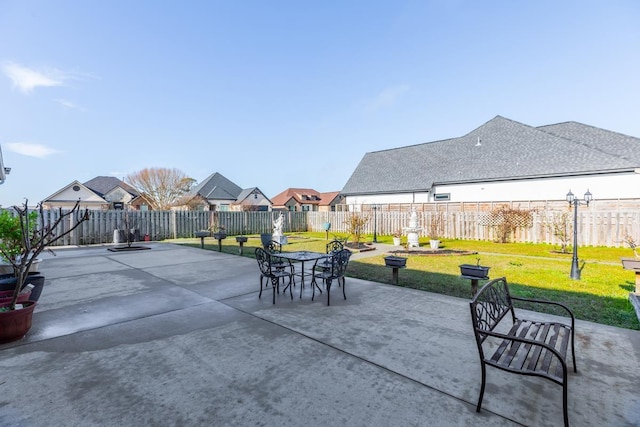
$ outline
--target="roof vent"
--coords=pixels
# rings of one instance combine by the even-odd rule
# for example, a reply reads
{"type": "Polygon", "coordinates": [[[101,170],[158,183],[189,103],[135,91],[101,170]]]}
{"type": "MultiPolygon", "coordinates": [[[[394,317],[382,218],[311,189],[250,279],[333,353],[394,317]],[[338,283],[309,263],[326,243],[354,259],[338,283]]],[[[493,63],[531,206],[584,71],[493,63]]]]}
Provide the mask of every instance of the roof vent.
{"type": "Polygon", "coordinates": [[[477,139],[477,144],[476,142],[475,146],[478,147],[482,145],[481,143],[481,140],[479,136],[477,139]]]}

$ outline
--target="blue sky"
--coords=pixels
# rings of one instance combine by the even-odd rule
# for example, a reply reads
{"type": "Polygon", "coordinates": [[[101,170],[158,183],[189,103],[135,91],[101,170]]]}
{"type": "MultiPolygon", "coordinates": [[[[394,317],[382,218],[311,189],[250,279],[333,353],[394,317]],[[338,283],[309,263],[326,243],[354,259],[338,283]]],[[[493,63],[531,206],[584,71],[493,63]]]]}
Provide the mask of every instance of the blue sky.
{"type": "Polygon", "coordinates": [[[574,120],[640,138],[640,1],[490,1],[345,1],[160,1],[0,0],[0,141],[5,165],[13,169],[0,189],[0,206],[40,201],[75,180],[84,182],[101,175],[122,177],[146,167],[176,168],[198,181],[217,171],[244,188],[257,186],[270,198],[289,187],[313,188],[319,191],[340,191],[366,152],[461,136],[499,115],[534,126],[574,120]]]}

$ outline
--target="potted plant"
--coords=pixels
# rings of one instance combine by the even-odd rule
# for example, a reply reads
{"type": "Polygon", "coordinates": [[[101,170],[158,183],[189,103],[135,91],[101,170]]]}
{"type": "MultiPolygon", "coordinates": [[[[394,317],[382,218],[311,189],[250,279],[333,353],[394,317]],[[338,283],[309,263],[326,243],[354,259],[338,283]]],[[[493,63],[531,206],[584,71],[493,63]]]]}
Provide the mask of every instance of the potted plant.
{"type": "Polygon", "coordinates": [[[23,288],[28,286],[31,279],[28,273],[38,256],[53,243],[71,233],[83,222],[89,219],[89,213],[87,209],[81,210],[79,200],[70,211],[63,212],[61,208],[56,220],[49,224],[45,224],[45,213],[41,204],[34,210],[28,209],[28,201],[26,200],[22,207],[14,207],[16,214],[12,220],[4,222],[0,230],[0,256],[6,260],[12,266],[14,279],[9,298],[0,303],[0,343],[9,342],[22,338],[31,327],[32,316],[36,303],[31,299],[18,304],[23,288]],[[72,226],[67,226],[69,219],[73,219],[72,226]]]}
{"type": "Polygon", "coordinates": [[[221,225],[217,225],[213,231],[213,237],[218,240],[224,239],[228,236],[225,230],[225,227],[221,225]]]}
{"type": "Polygon", "coordinates": [[[461,271],[461,275],[463,276],[479,278],[487,278],[490,267],[480,266],[480,258],[476,258],[477,262],[476,265],[469,264],[465,264],[459,265],[461,271]]]}
{"type": "Polygon", "coordinates": [[[638,246],[636,240],[632,236],[628,235],[624,237],[624,242],[632,249],[634,256],[633,258],[629,257],[625,257],[621,258],[622,263],[624,269],[631,270],[640,270],[640,256],[638,253],[637,248],[638,246]]]}
{"type": "Polygon", "coordinates": [[[430,245],[431,249],[439,249],[440,239],[444,231],[444,215],[440,212],[432,214],[429,220],[428,235],[430,241],[430,245]]]}
{"type": "MultiPolygon", "coordinates": [[[[3,210],[0,214],[0,257],[4,261],[2,275],[0,278],[0,299],[4,302],[11,301],[17,280],[11,260],[15,260],[19,259],[21,252],[22,229],[20,217],[9,210],[3,210]]],[[[37,272],[40,259],[34,259],[28,271],[29,276],[29,281],[32,285],[32,289],[28,294],[32,301],[37,301],[44,285],[44,276],[39,275],[37,272]]],[[[29,227],[35,228],[37,217],[37,212],[32,211],[29,215],[29,227]]],[[[19,299],[24,300],[25,294],[21,293],[19,299]]]]}
{"type": "Polygon", "coordinates": [[[240,234],[241,235],[236,236],[236,242],[241,243],[245,243],[248,241],[248,237],[244,235],[246,231],[244,227],[243,228],[240,234]]]}
{"type": "Polygon", "coordinates": [[[393,243],[395,246],[399,246],[401,245],[402,231],[400,228],[393,233],[393,243]]]}

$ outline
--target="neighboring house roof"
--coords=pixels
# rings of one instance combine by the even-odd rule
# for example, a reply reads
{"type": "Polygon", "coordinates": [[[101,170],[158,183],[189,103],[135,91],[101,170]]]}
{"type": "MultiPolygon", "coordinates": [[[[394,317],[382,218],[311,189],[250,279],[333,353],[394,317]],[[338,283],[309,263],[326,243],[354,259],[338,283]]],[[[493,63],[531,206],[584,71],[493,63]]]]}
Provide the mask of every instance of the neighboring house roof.
{"type": "Polygon", "coordinates": [[[298,188],[290,188],[275,196],[271,199],[274,206],[284,206],[289,200],[293,199],[300,204],[320,204],[321,200],[321,194],[317,191],[312,189],[298,188]]]}
{"type": "Polygon", "coordinates": [[[139,192],[134,188],[120,179],[114,177],[104,176],[98,176],[84,183],[83,185],[95,192],[97,194],[103,197],[117,187],[119,187],[131,194],[132,196],[136,197],[140,196],[139,192]]]}
{"type": "Polygon", "coordinates": [[[332,204],[340,195],[340,191],[336,191],[334,192],[330,192],[320,193],[320,199],[321,197],[320,205],[323,206],[328,206],[332,204]]]}
{"type": "Polygon", "coordinates": [[[640,167],[640,139],[574,122],[570,122],[538,127],[529,126],[497,115],[495,118],[462,137],[373,152],[366,153],[342,190],[343,195],[429,191],[434,184],[443,184],[520,179],[553,176],[566,176],[631,170],[640,167]]]}
{"type": "Polygon", "coordinates": [[[76,180],[74,181],[49,196],[43,200],[43,203],[60,203],[75,202],[80,200],[84,203],[104,204],[108,202],[100,195],[85,185],[76,180]]]}
{"type": "Polygon", "coordinates": [[[243,189],[222,175],[216,172],[209,176],[195,187],[192,191],[193,196],[198,195],[207,200],[213,199],[218,200],[229,200],[234,201],[238,199],[238,197],[243,189]]]}
{"type": "Polygon", "coordinates": [[[237,203],[241,203],[248,198],[254,193],[262,195],[262,197],[270,203],[272,202],[261,192],[261,190],[257,187],[251,187],[253,188],[244,189],[241,191],[237,198],[237,203]]]}

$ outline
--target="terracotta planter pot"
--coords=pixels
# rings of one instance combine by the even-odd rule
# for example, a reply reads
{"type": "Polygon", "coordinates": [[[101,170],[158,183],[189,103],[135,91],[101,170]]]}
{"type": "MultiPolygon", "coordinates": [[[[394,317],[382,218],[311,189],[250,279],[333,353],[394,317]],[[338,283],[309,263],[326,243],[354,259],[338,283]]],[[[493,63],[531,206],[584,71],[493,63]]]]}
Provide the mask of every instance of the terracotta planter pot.
{"type": "MultiPolygon", "coordinates": [[[[0,305],[8,303],[10,303],[13,296],[13,291],[0,291],[0,305]]],[[[30,300],[31,292],[27,292],[27,293],[20,294],[17,299],[17,303],[22,303],[30,300]]]]}
{"type": "MultiPolygon", "coordinates": [[[[34,301],[28,301],[24,303],[25,307],[21,309],[0,312],[0,343],[8,343],[22,338],[30,330],[32,323],[32,317],[36,304],[34,301]]],[[[0,307],[7,307],[9,303],[0,304],[0,307]]]]}

